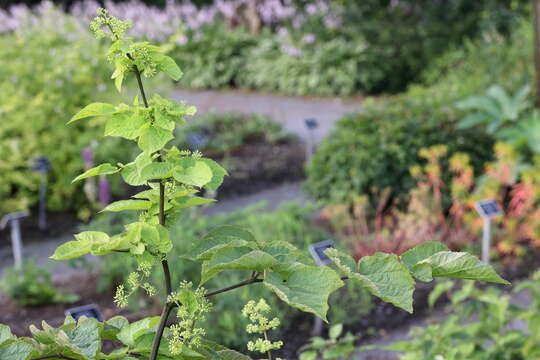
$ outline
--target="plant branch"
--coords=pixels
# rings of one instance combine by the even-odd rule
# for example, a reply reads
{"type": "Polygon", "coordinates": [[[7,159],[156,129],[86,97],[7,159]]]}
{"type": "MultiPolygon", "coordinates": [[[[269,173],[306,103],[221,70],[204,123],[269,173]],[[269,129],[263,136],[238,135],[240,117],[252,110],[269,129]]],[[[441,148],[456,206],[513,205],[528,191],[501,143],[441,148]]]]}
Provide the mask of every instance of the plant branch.
{"type": "MultiPolygon", "coordinates": [[[[268,358],[268,360],[272,360],[272,357],[271,350],[268,350],[267,354],[268,358]]],[[[267,333],[267,331],[264,331],[264,337],[266,341],[269,341],[267,333]]]]}
{"type": "Polygon", "coordinates": [[[174,304],[167,302],[163,308],[160,320],[156,334],[154,340],[151,351],[150,360],[156,360],[159,350],[160,343],[162,338],[165,327],[170,313],[174,306],[174,304]]]}
{"type": "Polygon", "coordinates": [[[230,286],[217,290],[205,294],[205,297],[210,297],[241,287],[255,283],[258,283],[263,281],[263,279],[260,279],[256,277],[252,277],[252,278],[246,280],[231,286],[230,286]]]}

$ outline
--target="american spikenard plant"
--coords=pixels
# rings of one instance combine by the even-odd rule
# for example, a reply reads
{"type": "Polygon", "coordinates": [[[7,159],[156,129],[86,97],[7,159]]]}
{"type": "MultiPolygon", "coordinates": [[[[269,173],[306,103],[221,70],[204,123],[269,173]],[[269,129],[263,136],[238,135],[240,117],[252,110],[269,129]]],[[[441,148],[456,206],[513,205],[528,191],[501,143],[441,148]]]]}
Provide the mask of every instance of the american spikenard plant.
{"type": "MultiPolygon", "coordinates": [[[[55,329],[43,321],[41,330],[31,325],[32,337],[16,338],[6,326],[0,326],[0,360],[54,359],[81,360],[147,359],[154,360],[195,359],[242,360],[250,357],[215,343],[205,337],[205,330],[197,325],[211,309],[210,298],[222,293],[260,282],[286,303],[305,312],[312,313],[326,321],[329,295],[344,285],[345,280],[356,282],[372,294],[412,313],[415,281],[430,281],[435,277],[472,279],[507,284],[492,268],[467,253],[453,252],[440,243],[425,243],[400,255],[380,253],[364,257],[357,263],[348,255],[335,250],[326,250],[334,265],[326,267],[317,266],[306,253],[283,241],[260,242],[244,228],[225,226],[214,229],[191,247],[182,257],[201,264],[201,276],[197,286],[187,280],[173,288],[167,257],[172,247],[169,229],[184,209],[214,201],[197,195],[203,189],[216,190],[227,173],[220,165],[198,153],[167,147],[177,123],[183,125],[185,116],[195,114],[195,108],[155,95],[148,100],[141,77],[163,72],[176,81],[183,75],[175,62],[157,47],[145,42],[135,42],[123,35],[131,23],[118,20],[101,8],[90,27],[98,38],[106,37],[113,41],[107,56],[116,68],[112,76],[119,91],[125,76],[135,75],[142,100],[137,95],[132,105],[120,104],[93,103],[80,110],[69,122],[91,117],[106,118],[105,135],[122,137],[136,142],[142,151],[133,161],[126,164],[102,164],[85,172],[73,181],[78,181],[89,177],[120,173],[127,184],[148,187],[130,199],[113,202],[102,211],[140,211],[138,220],[127,225],[121,234],[111,235],[97,231],[86,231],[75,235],[76,239],[59,246],[51,258],[58,260],[74,259],[89,253],[98,256],[114,253],[135,258],[139,266],[118,289],[114,300],[120,306],[126,305],[131,294],[139,288],[151,295],[156,294],[156,286],[150,283],[149,276],[151,268],[162,265],[166,294],[161,316],[149,317],[130,324],[127,319],[117,316],[103,322],[83,317],[76,321],[69,316],[61,327],[55,329]],[[204,286],[207,281],[228,269],[247,273],[246,280],[209,292],[204,286]],[[103,340],[113,340],[118,346],[109,354],[102,352],[103,340]],[[167,327],[172,310],[176,308],[176,321],[167,327]]],[[[268,340],[267,332],[276,328],[280,321],[266,318],[268,306],[263,302],[247,304],[244,313],[252,322],[247,330],[267,336],[250,343],[249,348],[266,354],[272,360],[272,352],[283,344],[268,340]]]]}

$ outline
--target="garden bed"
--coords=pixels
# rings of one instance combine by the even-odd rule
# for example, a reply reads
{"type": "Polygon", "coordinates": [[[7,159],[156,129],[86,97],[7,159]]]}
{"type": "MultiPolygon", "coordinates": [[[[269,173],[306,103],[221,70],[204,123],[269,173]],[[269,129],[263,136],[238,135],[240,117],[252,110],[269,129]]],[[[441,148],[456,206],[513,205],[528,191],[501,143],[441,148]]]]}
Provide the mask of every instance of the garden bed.
{"type": "Polygon", "coordinates": [[[4,294],[0,294],[0,323],[10,326],[13,333],[19,336],[26,336],[30,335],[29,326],[34,325],[40,327],[43,320],[55,328],[64,322],[65,316],[65,311],[70,308],[90,304],[96,304],[99,308],[104,319],[119,315],[125,316],[131,321],[135,321],[147,316],[155,315],[159,315],[159,309],[151,307],[143,312],[132,312],[125,308],[118,308],[112,301],[114,294],[112,290],[108,290],[101,293],[96,292],[96,275],[85,273],[78,273],[55,284],[61,289],[80,296],[80,300],[72,304],[51,304],[39,306],[21,306],[4,294]]]}

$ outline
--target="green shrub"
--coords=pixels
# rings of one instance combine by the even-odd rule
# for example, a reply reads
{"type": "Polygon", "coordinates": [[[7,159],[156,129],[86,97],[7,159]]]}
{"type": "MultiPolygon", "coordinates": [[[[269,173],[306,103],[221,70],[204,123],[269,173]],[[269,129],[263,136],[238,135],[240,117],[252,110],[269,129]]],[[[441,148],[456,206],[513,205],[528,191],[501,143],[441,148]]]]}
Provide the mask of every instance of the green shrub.
{"type": "MultiPolygon", "coordinates": [[[[83,169],[81,150],[91,144],[92,139],[102,132],[100,119],[68,128],[64,126],[67,114],[73,113],[97,95],[100,99],[114,94],[106,81],[110,76],[103,58],[96,58],[96,53],[102,53],[101,46],[87,35],[87,31],[69,17],[52,8],[41,23],[30,25],[20,32],[0,36],[0,92],[4,94],[0,98],[0,202],[0,214],[26,208],[36,203],[38,196],[39,176],[30,170],[32,159],[38,156],[47,156],[53,166],[49,173],[48,204],[51,210],[79,209],[88,203],[79,185],[71,185],[71,179],[83,169]]],[[[126,147],[117,147],[118,141],[109,139],[101,143],[96,156],[98,161],[104,153],[116,160],[125,155],[126,147]]]]}
{"type": "Polygon", "coordinates": [[[210,89],[236,86],[236,79],[248,60],[248,50],[257,44],[257,37],[242,28],[232,30],[227,28],[224,24],[218,24],[208,25],[197,31],[187,32],[186,36],[188,40],[185,45],[175,46],[171,55],[182,69],[188,69],[180,81],[180,85],[191,88],[201,88],[210,89]]]}
{"type": "Polygon", "coordinates": [[[24,263],[21,269],[13,268],[5,269],[5,273],[0,280],[0,289],[16,302],[22,305],[28,305],[35,306],[56,303],[71,303],[79,300],[79,296],[75,294],[66,294],[56,289],[53,285],[50,272],[45,268],[36,265],[34,259],[24,263]]]}
{"type": "Polygon", "coordinates": [[[514,91],[522,87],[525,79],[529,79],[532,69],[530,24],[524,22],[508,39],[492,34],[466,46],[466,51],[452,52],[427,71],[428,85],[414,85],[404,94],[375,101],[365,101],[361,113],[346,116],[337,123],[337,128],[323,142],[307,168],[308,180],[307,189],[318,199],[329,201],[340,201],[345,199],[349,193],[374,194],[386,187],[391,187],[396,195],[404,195],[414,183],[408,169],[420,161],[418,151],[422,148],[437,144],[446,144],[449,148],[470,154],[477,171],[491,156],[490,151],[494,140],[480,129],[458,130],[455,124],[465,115],[455,107],[456,102],[474,94],[481,93],[492,83],[504,83],[507,89],[514,91]]]}

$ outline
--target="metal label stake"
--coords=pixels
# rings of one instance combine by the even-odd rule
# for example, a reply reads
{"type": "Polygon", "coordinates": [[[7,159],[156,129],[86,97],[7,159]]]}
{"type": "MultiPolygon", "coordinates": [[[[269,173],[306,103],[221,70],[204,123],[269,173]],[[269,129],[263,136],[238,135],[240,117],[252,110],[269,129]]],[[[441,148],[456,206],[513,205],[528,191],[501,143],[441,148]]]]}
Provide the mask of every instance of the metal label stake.
{"type": "Polygon", "coordinates": [[[488,199],[484,200],[478,201],[475,204],[475,208],[483,220],[482,252],[481,257],[482,261],[489,264],[490,260],[491,238],[492,218],[503,214],[502,210],[498,204],[495,199],[488,199]]]}
{"type": "Polygon", "coordinates": [[[21,268],[23,256],[20,223],[20,219],[29,215],[28,211],[20,211],[22,212],[11,213],[4,216],[0,221],[0,230],[4,230],[9,223],[11,230],[12,252],[13,250],[14,264],[15,268],[21,268]]]}

